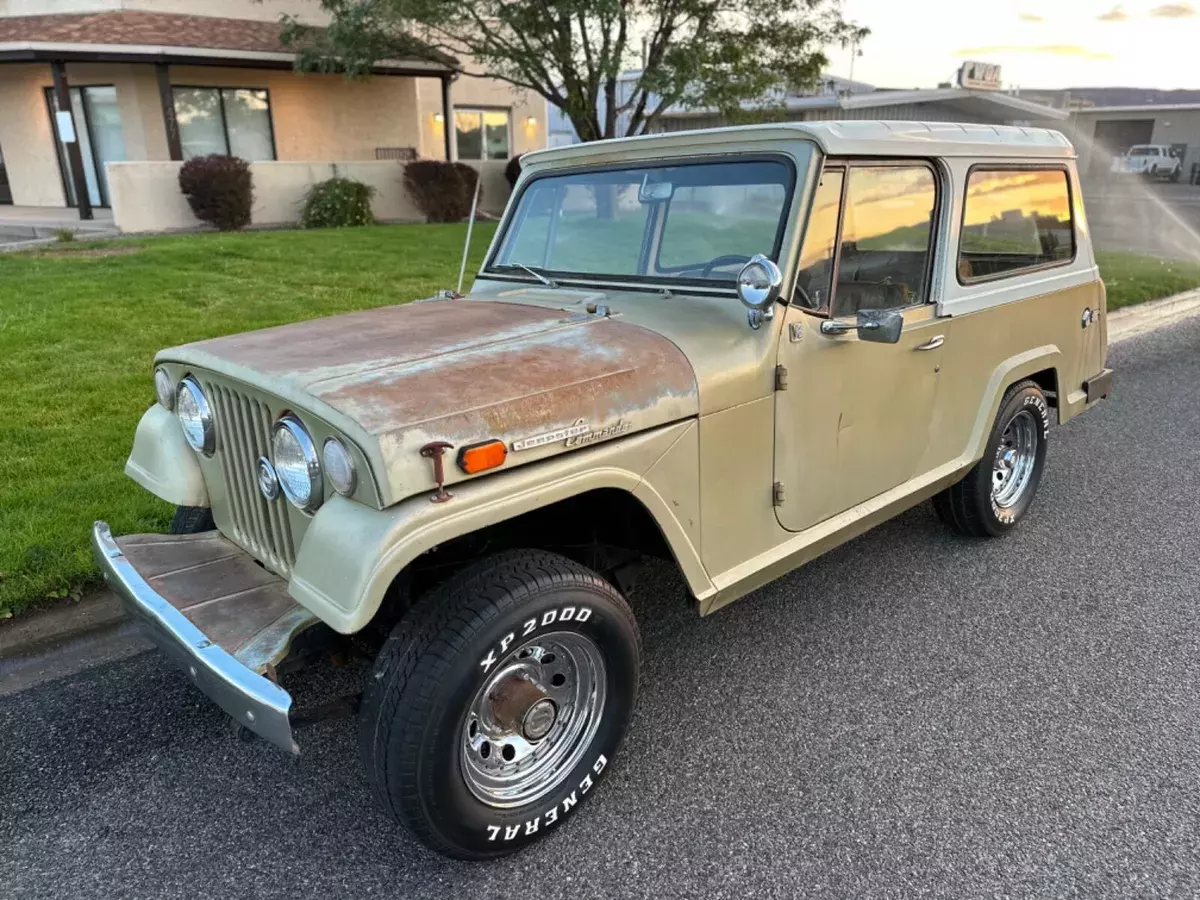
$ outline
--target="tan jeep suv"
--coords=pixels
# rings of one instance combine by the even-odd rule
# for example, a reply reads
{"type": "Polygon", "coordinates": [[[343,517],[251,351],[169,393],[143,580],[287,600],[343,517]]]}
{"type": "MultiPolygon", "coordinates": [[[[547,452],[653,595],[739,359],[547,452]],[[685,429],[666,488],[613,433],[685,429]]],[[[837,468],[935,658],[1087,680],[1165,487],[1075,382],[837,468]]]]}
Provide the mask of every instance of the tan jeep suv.
{"type": "Polygon", "coordinates": [[[172,534],[117,537],[97,522],[93,545],[108,581],[186,674],[244,728],[297,753],[283,661],[316,635],[385,632],[361,699],[361,760],[383,806],[418,839],[446,854],[475,859],[509,852],[563,826],[613,763],[634,709],[640,668],[638,626],[623,594],[637,560],[650,554],[672,560],[703,615],[927,498],[951,529],[980,537],[1004,535],[1028,513],[1045,464],[1051,419],[1066,422],[1107,395],[1105,299],[1081,202],[1073,149],[1059,133],[1044,130],[907,123],[836,122],[716,129],[560,148],[531,154],[471,292],[184,345],[158,353],[154,375],[158,401],[140,421],[126,472],[179,510],[172,534]]]}

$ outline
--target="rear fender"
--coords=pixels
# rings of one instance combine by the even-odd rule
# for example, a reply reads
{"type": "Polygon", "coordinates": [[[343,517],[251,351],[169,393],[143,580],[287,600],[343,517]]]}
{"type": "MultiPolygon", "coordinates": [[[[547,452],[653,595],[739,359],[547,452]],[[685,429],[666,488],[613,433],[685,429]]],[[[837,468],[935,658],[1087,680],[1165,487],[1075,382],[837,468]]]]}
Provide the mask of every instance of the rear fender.
{"type": "MultiPolygon", "coordinates": [[[[968,445],[971,464],[982,457],[986,441],[999,410],[1000,404],[1006,391],[1014,384],[1038,372],[1049,369],[1055,371],[1057,377],[1064,356],[1056,345],[1050,344],[1034,348],[1005,360],[994,370],[983,395],[990,401],[981,405],[979,414],[973,427],[968,445]]],[[[1059,396],[1060,417],[1064,398],[1059,396]]]]}

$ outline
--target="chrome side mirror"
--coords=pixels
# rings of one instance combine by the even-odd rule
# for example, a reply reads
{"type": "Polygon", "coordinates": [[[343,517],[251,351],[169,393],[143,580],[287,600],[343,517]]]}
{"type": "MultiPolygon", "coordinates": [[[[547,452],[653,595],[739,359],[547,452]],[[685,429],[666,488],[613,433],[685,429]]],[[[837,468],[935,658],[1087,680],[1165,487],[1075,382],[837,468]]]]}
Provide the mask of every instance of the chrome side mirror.
{"type": "Polygon", "coordinates": [[[751,328],[758,329],[763,321],[772,319],[774,315],[774,305],[779,296],[782,284],[782,273],[776,264],[766,256],[760,254],[751,258],[740,271],[737,277],[737,290],[739,298],[748,311],[748,321],[751,328]]]}
{"type": "Polygon", "coordinates": [[[903,311],[896,309],[885,310],[859,310],[855,324],[835,319],[827,319],[821,323],[820,330],[822,334],[832,336],[845,334],[856,330],[860,340],[868,342],[889,343],[898,343],[904,323],[903,311]]]}
{"type": "Polygon", "coordinates": [[[868,342],[873,342],[893,344],[899,341],[903,327],[904,321],[903,311],[898,309],[888,309],[884,310],[860,310],[857,317],[857,327],[860,340],[868,342]]]}

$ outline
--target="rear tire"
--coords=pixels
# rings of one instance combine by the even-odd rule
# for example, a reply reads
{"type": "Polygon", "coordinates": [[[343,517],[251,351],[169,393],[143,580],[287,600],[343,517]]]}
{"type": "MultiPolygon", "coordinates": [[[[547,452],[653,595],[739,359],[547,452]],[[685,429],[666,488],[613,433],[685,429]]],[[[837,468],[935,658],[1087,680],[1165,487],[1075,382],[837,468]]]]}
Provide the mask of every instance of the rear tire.
{"type": "Polygon", "coordinates": [[[938,517],[959,534],[981,537],[998,536],[1011,531],[1026,514],[1035,494],[1044,470],[1050,421],[1049,407],[1041,389],[1034,381],[1023,381],[1011,387],[1004,396],[982,457],[962,480],[934,496],[933,505],[938,517]]]}
{"type": "Polygon", "coordinates": [[[216,526],[210,508],[200,507],[177,506],[170,528],[170,534],[176,535],[200,533],[215,530],[216,526]]]}
{"type": "Polygon", "coordinates": [[[590,793],[622,743],[635,705],[640,663],[640,638],[632,612],[619,592],[595,572],[556,554],[533,550],[503,552],[469,566],[437,588],[402,618],[380,651],[364,692],[359,745],[367,776],[380,803],[397,822],[432,850],[461,859],[483,859],[508,854],[552,831],[590,793]]]}

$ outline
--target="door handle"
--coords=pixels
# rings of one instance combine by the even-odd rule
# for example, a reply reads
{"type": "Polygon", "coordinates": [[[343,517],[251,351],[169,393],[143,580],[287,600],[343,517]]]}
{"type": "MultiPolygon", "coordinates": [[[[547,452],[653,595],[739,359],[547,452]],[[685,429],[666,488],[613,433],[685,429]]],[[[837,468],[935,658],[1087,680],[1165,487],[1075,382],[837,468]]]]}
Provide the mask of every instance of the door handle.
{"type": "Polygon", "coordinates": [[[945,339],[943,335],[936,335],[924,343],[919,345],[913,349],[917,351],[928,351],[936,349],[943,345],[945,339]]]}

